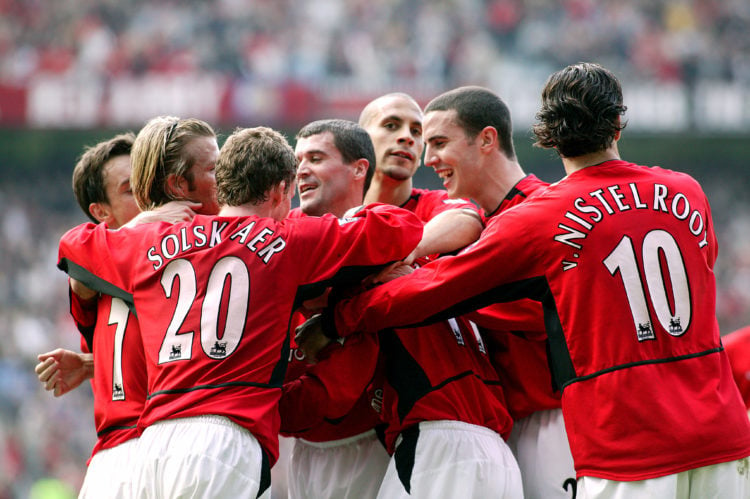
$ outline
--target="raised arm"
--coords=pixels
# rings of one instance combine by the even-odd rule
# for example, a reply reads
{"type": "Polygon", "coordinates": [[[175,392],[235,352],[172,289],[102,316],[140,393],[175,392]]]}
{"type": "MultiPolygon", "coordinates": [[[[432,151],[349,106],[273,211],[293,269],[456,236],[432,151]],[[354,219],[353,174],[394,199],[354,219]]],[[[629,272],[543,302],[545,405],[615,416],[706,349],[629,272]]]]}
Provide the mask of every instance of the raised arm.
{"type": "Polygon", "coordinates": [[[483,225],[479,214],[475,211],[461,208],[444,211],[436,215],[424,225],[422,239],[414,250],[405,261],[411,264],[415,259],[430,255],[452,253],[476,241],[483,230],[483,225]]]}

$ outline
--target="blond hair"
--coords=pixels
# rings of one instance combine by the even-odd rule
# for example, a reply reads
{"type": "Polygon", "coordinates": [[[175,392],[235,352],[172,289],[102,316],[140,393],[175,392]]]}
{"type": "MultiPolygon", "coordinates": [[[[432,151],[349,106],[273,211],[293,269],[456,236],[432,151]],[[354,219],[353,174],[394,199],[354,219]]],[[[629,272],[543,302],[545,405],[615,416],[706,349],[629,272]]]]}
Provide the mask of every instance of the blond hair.
{"type": "Polygon", "coordinates": [[[191,181],[189,170],[196,160],[188,153],[187,145],[197,137],[216,137],[215,132],[209,124],[201,120],[192,118],[182,119],[172,116],[160,116],[150,120],[141,130],[136,137],[131,154],[132,171],[131,176],[131,186],[135,200],[141,210],[153,209],[177,198],[167,188],[167,178],[171,175],[182,176],[191,181]]]}

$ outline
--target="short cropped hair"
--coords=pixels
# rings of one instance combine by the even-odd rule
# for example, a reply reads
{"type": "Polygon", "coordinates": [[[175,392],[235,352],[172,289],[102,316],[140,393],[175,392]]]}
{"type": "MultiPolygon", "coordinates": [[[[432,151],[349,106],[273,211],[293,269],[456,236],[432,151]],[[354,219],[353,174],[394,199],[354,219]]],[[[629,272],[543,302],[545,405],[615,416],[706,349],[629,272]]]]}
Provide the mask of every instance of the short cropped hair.
{"type": "Polygon", "coordinates": [[[74,194],[79,205],[86,215],[95,223],[100,223],[89,211],[89,205],[93,203],[109,203],[104,180],[104,165],[112,159],[119,156],[130,156],[135,137],[132,132],[117,135],[110,139],[87,148],[74,167],[72,178],[72,185],[74,194]]]}
{"type": "Polygon", "coordinates": [[[368,191],[375,169],[376,158],[372,141],[366,130],[353,121],[338,119],[325,119],[312,122],[304,126],[296,135],[296,140],[328,132],[334,136],[334,145],[341,155],[344,162],[350,164],[363,158],[368,160],[368,164],[363,191],[363,195],[368,191]]]}
{"type": "Polygon", "coordinates": [[[456,123],[464,130],[466,137],[472,140],[487,126],[491,126],[497,131],[500,150],[510,159],[516,159],[513,141],[513,133],[511,116],[509,108],[501,98],[487,88],[475,86],[467,86],[454,89],[439,95],[429,102],[424,111],[425,115],[434,111],[456,111],[456,123]]]}
{"type": "Polygon", "coordinates": [[[551,74],[542,90],[541,107],[536,116],[537,122],[531,127],[536,137],[535,146],[545,148],[555,148],[562,157],[575,157],[604,150],[611,145],[617,132],[623,129],[626,125],[619,120],[627,108],[623,104],[623,97],[620,83],[613,73],[598,64],[590,63],[578,63],[551,74]]]}
{"type": "Polygon", "coordinates": [[[368,103],[361,112],[358,120],[358,124],[363,127],[367,127],[372,121],[376,115],[374,109],[377,104],[387,99],[400,98],[413,104],[414,107],[419,110],[420,114],[422,113],[421,107],[411,95],[403,92],[392,92],[378,97],[368,103]]]}
{"type": "Polygon", "coordinates": [[[174,195],[168,192],[166,180],[172,174],[184,177],[191,183],[190,169],[196,161],[188,152],[187,145],[193,140],[200,137],[216,137],[215,132],[209,124],[201,120],[192,118],[182,119],[172,116],[160,116],[150,120],[139,132],[133,145],[131,160],[132,165],[131,184],[135,200],[141,210],[150,209],[164,204],[175,199],[174,195]]]}
{"type": "Polygon", "coordinates": [[[221,149],[216,166],[217,198],[220,204],[231,206],[238,206],[248,203],[257,205],[268,200],[269,192],[282,182],[286,182],[286,190],[293,188],[297,165],[295,153],[283,135],[276,131],[266,127],[238,128],[227,139],[221,149]]]}

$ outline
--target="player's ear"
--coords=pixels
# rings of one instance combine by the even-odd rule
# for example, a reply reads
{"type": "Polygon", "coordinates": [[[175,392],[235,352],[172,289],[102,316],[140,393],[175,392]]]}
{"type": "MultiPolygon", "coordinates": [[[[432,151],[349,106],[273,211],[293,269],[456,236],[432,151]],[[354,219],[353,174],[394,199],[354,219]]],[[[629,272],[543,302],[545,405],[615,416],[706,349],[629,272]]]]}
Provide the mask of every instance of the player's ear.
{"type": "Polygon", "coordinates": [[[479,141],[480,149],[488,151],[499,148],[498,141],[498,134],[496,129],[491,126],[487,126],[478,133],[477,140],[479,141]]]}
{"type": "Polygon", "coordinates": [[[271,206],[275,207],[280,205],[284,201],[287,196],[288,192],[287,185],[286,181],[282,181],[278,184],[271,188],[269,199],[271,202],[271,206]]]}
{"type": "Polygon", "coordinates": [[[354,178],[358,179],[366,177],[369,166],[369,161],[364,158],[360,158],[353,163],[354,178]]]}
{"type": "Polygon", "coordinates": [[[98,202],[94,202],[89,205],[88,209],[92,216],[101,223],[104,223],[110,225],[113,219],[111,208],[108,203],[98,202]]]}

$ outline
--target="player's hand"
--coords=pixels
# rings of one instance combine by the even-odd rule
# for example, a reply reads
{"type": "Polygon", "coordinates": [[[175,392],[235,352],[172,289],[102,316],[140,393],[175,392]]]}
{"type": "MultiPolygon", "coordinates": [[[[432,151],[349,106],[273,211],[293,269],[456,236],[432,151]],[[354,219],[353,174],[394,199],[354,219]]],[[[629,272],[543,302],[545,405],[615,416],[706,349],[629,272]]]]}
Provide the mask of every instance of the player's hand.
{"type": "Polygon", "coordinates": [[[86,380],[93,377],[93,355],[75,352],[59,348],[52,351],[38,355],[39,362],[35,367],[35,372],[40,382],[47,391],[53,391],[54,396],[58,397],[74,389],[86,380]]]}
{"type": "Polygon", "coordinates": [[[402,276],[410,274],[414,270],[412,266],[403,261],[399,261],[387,266],[378,273],[368,277],[362,282],[365,289],[371,288],[378,284],[385,283],[402,276]]]}
{"type": "Polygon", "coordinates": [[[310,318],[304,323],[296,328],[295,341],[299,350],[303,352],[308,360],[313,363],[317,361],[319,353],[333,341],[323,333],[322,322],[322,316],[318,314],[310,318]]]}
{"type": "Polygon", "coordinates": [[[196,214],[196,212],[203,204],[185,200],[171,201],[159,207],[152,210],[146,211],[140,213],[123,227],[133,227],[141,224],[161,221],[171,223],[190,221],[196,214]]]}

